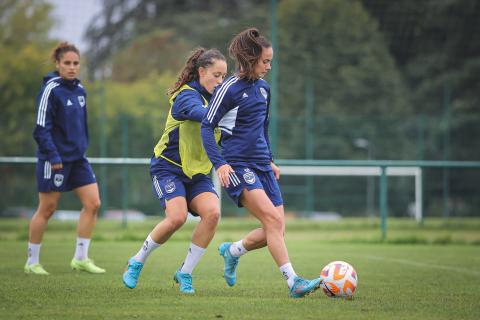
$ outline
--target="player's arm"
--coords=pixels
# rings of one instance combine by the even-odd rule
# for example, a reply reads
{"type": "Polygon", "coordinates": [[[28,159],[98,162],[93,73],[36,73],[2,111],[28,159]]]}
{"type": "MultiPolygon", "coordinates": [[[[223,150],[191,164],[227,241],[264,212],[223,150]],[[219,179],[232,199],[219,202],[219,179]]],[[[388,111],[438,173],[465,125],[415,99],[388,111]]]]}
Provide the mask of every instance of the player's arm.
{"type": "Polygon", "coordinates": [[[271,144],[270,146],[268,127],[269,129],[269,118],[270,98],[270,92],[268,89],[267,106],[267,115],[264,124],[264,134],[265,138],[270,154],[271,167],[277,180],[280,178],[280,170],[278,166],[274,164],[273,158],[273,154],[271,150],[271,144]]]}
{"type": "Polygon", "coordinates": [[[184,90],[179,93],[174,102],[172,106],[172,117],[177,120],[190,120],[198,122],[201,122],[207,110],[206,106],[203,104],[204,102],[196,91],[192,90],[184,90]]]}
{"type": "Polygon", "coordinates": [[[40,95],[37,104],[37,112],[36,125],[33,134],[35,140],[36,140],[40,152],[48,155],[48,159],[51,164],[53,169],[58,169],[62,167],[62,160],[54,143],[51,133],[53,126],[53,119],[55,112],[53,101],[54,98],[50,90],[45,90],[40,95]]]}
{"type": "Polygon", "coordinates": [[[234,171],[222,156],[215,139],[214,130],[218,125],[219,122],[223,117],[232,107],[230,92],[227,90],[221,90],[225,83],[215,92],[210,101],[214,102],[210,104],[202,121],[201,132],[202,140],[204,148],[210,160],[214,166],[222,186],[228,187],[230,182],[229,177],[230,173],[233,173],[234,171]]]}

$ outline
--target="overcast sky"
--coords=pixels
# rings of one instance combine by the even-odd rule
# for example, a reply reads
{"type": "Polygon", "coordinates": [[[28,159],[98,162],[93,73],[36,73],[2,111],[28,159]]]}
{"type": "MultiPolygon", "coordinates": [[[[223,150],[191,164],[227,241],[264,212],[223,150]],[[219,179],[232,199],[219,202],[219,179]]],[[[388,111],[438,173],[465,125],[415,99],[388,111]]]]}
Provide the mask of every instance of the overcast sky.
{"type": "Polygon", "coordinates": [[[86,51],[86,43],[83,37],[84,33],[88,26],[88,24],[93,16],[100,11],[102,1],[98,0],[48,0],[54,7],[52,16],[55,18],[56,22],[50,34],[52,38],[68,41],[73,43],[82,51],[86,51]]]}

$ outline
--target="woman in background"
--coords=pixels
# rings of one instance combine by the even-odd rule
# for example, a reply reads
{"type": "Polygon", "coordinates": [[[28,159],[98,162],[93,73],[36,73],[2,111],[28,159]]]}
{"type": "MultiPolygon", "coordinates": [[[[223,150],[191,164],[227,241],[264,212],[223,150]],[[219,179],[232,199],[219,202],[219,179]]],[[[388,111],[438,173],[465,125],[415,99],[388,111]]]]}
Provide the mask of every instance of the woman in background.
{"type": "Polygon", "coordinates": [[[98,187],[92,168],[85,155],[88,143],[86,92],[77,77],[80,69],[80,52],[73,44],[62,42],[55,47],[51,57],[57,70],[45,76],[43,85],[37,99],[37,116],[34,137],[38,145],[36,173],[39,199],[38,207],[30,222],[29,230],[28,259],[23,271],[30,274],[45,275],[49,274],[39,262],[40,249],[43,236],[49,220],[55,211],[62,192],[74,191],[83,205],[78,224],[76,249],[70,264],[72,269],[84,271],[91,273],[104,273],[105,270],[95,265],[93,261],[89,259],[88,252],[93,229],[95,225],[100,202],[98,187]]]}

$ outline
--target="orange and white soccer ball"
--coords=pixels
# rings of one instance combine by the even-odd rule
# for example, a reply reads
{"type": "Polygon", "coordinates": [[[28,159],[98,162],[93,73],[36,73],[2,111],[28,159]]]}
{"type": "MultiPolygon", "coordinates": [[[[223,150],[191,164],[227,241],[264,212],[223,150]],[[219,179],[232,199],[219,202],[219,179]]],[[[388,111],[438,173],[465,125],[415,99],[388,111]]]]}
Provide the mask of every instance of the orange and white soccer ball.
{"type": "Polygon", "coordinates": [[[322,270],[320,274],[324,281],[321,285],[321,287],[326,295],[330,297],[339,297],[352,298],[355,293],[357,287],[358,281],[358,277],[357,273],[353,267],[349,263],[342,261],[333,261],[326,265],[322,270]]]}

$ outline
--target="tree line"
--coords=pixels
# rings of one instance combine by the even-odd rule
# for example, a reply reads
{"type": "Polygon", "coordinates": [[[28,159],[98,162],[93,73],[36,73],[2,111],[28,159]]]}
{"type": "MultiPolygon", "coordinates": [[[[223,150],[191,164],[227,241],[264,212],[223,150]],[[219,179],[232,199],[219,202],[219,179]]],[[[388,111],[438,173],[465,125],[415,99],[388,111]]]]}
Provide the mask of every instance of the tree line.
{"type": "MultiPolygon", "coordinates": [[[[148,157],[154,144],[162,132],[168,105],[165,91],[172,84],[188,52],[198,46],[216,47],[225,53],[228,42],[234,34],[248,26],[255,26],[268,35],[272,30],[272,4],[276,2],[278,46],[276,54],[278,72],[277,158],[350,159],[365,159],[368,151],[354,142],[360,139],[367,141],[371,149],[367,155],[375,159],[480,160],[480,150],[475,143],[480,134],[480,112],[478,96],[480,81],[480,43],[478,33],[480,26],[480,4],[474,0],[413,0],[393,1],[371,0],[290,0],[268,1],[238,0],[227,1],[163,0],[112,0],[103,2],[103,9],[92,21],[85,35],[90,47],[83,55],[83,81],[89,93],[91,140],[90,156],[122,156],[122,133],[127,122],[129,135],[127,152],[129,156],[148,157]]],[[[51,5],[45,1],[25,1],[4,0],[0,5],[0,65],[3,72],[0,77],[1,135],[9,138],[0,140],[0,155],[34,155],[35,145],[31,137],[34,121],[34,102],[43,75],[53,67],[48,62],[49,51],[57,39],[49,39],[48,32],[52,26],[51,5]]],[[[451,178],[452,192],[458,192],[459,198],[476,192],[476,176],[457,174],[451,178]]],[[[442,193],[438,185],[442,179],[432,174],[432,185],[429,199],[440,199],[442,193]]]]}

